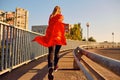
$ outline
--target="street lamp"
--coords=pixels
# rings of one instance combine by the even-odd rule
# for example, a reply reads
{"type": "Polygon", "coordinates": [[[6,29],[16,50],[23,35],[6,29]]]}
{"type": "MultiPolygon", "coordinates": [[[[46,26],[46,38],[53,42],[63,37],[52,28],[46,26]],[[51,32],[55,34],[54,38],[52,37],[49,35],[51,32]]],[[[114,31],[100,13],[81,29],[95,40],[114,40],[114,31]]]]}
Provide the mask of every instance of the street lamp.
{"type": "Polygon", "coordinates": [[[88,42],[89,34],[89,23],[88,22],[86,23],[87,29],[87,40],[88,42]]]}
{"type": "Polygon", "coordinates": [[[112,32],[113,44],[114,42],[114,32],[112,32]]]}
{"type": "Polygon", "coordinates": [[[89,23],[87,21],[86,25],[87,27],[87,50],[88,48],[88,43],[89,39],[88,41],[89,35],[89,23]]]}

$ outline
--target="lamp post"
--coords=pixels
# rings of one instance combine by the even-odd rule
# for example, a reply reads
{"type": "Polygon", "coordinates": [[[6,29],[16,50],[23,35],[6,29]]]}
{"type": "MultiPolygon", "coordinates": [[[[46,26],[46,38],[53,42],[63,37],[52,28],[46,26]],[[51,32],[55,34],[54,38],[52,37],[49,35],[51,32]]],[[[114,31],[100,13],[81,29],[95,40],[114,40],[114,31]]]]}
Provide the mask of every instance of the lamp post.
{"type": "Polygon", "coordinates": [[[112,40],[114,44],[114,33],[113,31],[112,34],[112,38],[113,40],[112,40]]]}
{"type": "Polygon", "coordinates": [[[86,23],[87,29],[87,40],[88,42],[89,34],[89,23],[88,22],[86,23]]]}
{"type": "Polygon", "coordinates": [[[89,23],[88,22],[86,23],[87,29],[87,50],[89,48],[88,44],[89,38],[88,40],[89,36],[89,23]]]}

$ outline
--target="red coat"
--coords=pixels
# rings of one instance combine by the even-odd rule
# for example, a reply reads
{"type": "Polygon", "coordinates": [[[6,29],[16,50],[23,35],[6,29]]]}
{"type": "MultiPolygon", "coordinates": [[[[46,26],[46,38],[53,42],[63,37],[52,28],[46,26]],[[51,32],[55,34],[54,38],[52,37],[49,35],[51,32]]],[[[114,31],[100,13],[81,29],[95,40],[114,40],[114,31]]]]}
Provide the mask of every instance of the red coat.
{"type": "Polygon", "coordinates": [[[56,45],[66,45],[66,40],[64,35],[65,31],[65,27],[64,29],[65,24],[63,22],[62,24],[63,18],[64,17],[60,14],[57,14],[57,15],[49,19],[49,24],[47,28],[45,36],[37,36],[32,40],[35,41],[42,45],[46,47],[48,47],[56,45]]]}

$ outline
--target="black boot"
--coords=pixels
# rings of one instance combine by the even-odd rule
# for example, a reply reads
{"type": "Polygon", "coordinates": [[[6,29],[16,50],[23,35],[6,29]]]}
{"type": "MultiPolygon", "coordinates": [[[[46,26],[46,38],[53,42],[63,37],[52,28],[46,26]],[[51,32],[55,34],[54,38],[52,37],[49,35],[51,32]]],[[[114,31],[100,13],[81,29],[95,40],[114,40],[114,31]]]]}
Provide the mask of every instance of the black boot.
{"type": "Polygon", "coordinates": [[[53,74],[52,76],[53,70],[53,68],[49,68],[48,78],[49,80],[53,80],[54,78],[53,74]]]}

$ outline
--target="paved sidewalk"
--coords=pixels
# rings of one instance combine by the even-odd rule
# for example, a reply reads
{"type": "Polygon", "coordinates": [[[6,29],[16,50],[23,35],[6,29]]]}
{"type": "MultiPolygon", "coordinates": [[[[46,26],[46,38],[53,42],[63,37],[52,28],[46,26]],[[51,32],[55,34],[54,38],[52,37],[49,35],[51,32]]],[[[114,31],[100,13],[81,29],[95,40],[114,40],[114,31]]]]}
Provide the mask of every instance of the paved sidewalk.
{"type": "MultiPolygon", "coordinates": [[[[58,71],[53,73],[54,77],[54,80],[86,80],[85,76],[83,74],[80,70],[74,70],[73,67],[73,62],[74,58],[73,57],[72,52],[70,52],[68,53],[61,58],[60,57],[59,64],[59,70],[58,71]]],[[[47,74],[43,80],[49,80],[47,78],[47,74]]]]}
{"type": "MultiPolygon", "coordinates": [[[[47,62],[46,58],[47,60],[46,56],[37,60],[35,60],[29,63],[28,64],[16,69],[11,72],[9,72],[1,76],[0,75],[0,80],[48,80],[47,75],[48,75],[47,71],[48,72],[47,66],[47,62]]],[[[80,70],[74,70],[73,67],[73,63],[74,57],[73,59],[72,50],[71,52],[69,51],[67,52],[62,52],[61,55],[62,53],[59,63],[59,69],[58,71],[53,73],[54,75],[54,80],[86,80],[85,76],[83,74],[80,70]]]]}

